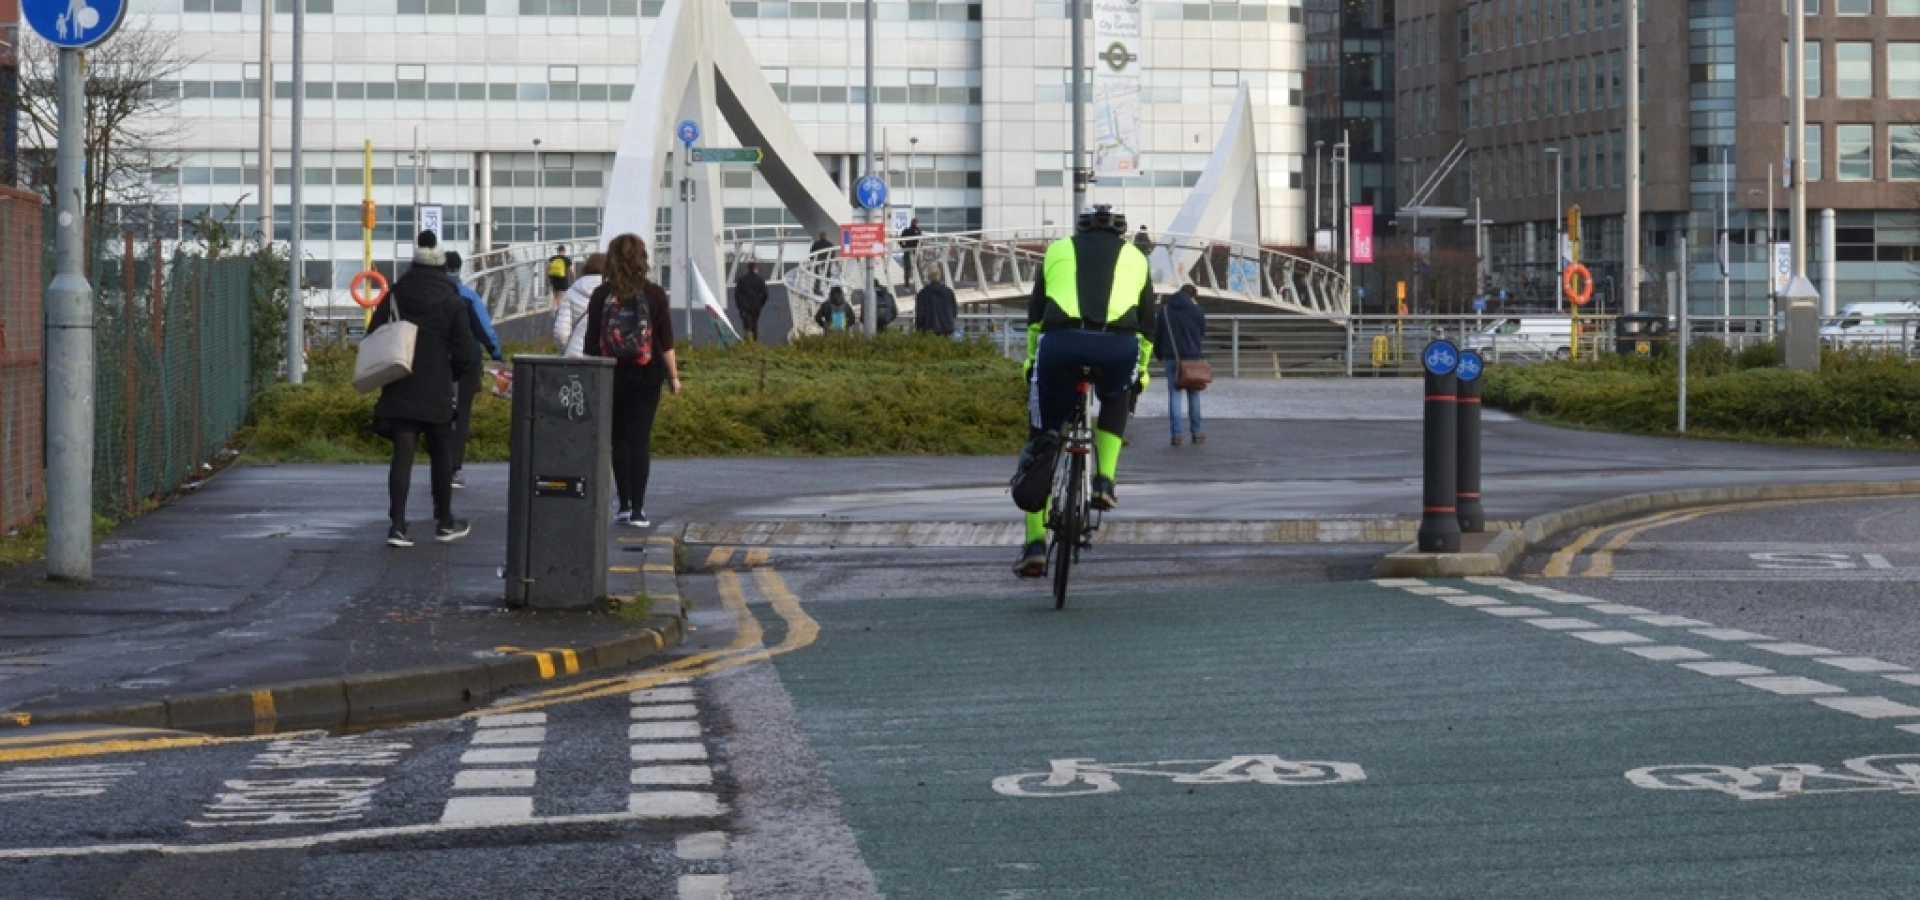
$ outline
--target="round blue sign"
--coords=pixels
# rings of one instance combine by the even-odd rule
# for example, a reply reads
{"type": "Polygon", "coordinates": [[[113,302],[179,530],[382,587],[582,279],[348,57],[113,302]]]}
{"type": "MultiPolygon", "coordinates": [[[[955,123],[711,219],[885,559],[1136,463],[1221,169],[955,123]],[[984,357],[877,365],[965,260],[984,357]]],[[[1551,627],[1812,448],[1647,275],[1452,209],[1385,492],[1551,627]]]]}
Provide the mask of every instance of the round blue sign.
{"type": "Polygon", "coordinates": [[[129,0],[22,0],[22,14],[34,31],[57,48],[77,50],[94,46],[112,34],[122,22],[127,10],[129,0]]]}
{"type": "Polygon", "coordinates": [[[888,188],[881,176],[869,174],[860,178],[856,184],[856,199],[862,207],[869,210],[881,208],[886,205],[888,197],[888,188]]]}
{"type": "Polygon", "coordinates": [[[699,138],[700,130],[696,122],[689,120],[683,120],[677,127],[676,134],[682,143],[689,146],[699,138]]]}
{"type": "Polygon", "coordinates": [[[1428,344],[1423,353],[1423,364],[1426,371],[1434,375],[1444,375],[1454,372],[1460,361],[1460,354],[1450,341],[1438,340],[1428,344]]]}
{"type": "Polygon", "coordinates": [[[1471,382],[1477,380],[1483,372],[1484,364],[1480,355],[1476,351],[1469,350],[1460,352],[1456,370],[1456,374],[1461,381],[1471,382]]]}

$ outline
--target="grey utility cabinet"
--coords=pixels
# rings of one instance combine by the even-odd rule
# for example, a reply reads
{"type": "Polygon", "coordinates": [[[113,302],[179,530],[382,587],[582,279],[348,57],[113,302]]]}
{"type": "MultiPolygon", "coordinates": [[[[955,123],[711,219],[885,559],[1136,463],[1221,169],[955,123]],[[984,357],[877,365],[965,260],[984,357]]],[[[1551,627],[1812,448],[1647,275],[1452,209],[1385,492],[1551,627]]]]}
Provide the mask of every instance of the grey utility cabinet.
{"type": "Polygon", "coordinates": [[[608,534],[611,496],[610,461],[613,361],[608,359],[521,355],[514,358],[505,604],[513,608],[576,609],[592,606],[606,596],[608,534]]]}

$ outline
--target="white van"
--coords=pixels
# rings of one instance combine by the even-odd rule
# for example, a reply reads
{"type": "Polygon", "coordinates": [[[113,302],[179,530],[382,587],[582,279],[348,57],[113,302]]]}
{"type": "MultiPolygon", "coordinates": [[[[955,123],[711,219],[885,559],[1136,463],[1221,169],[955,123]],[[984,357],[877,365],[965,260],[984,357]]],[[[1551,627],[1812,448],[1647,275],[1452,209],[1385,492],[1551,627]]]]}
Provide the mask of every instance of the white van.
{"type": "Polygon", "coordinates": [[[1837,319],[1825,321],[1819,331],[1822,343],[1829,346],[1860,349],[1883,348],[1910,352],[1920,339],[1920,301],[1871,301],[1844,304],[1837,319]]]}
{"type": "Polygon", "coordinates": [[[1572,349],[1572,321],[1570,317],[1504,317],[1496,320],[1480,331],[1469,333],[1465,340],[1466,348],[1478,351],[1490,361],[1519,361],[1570,358],[1572,349]]]}

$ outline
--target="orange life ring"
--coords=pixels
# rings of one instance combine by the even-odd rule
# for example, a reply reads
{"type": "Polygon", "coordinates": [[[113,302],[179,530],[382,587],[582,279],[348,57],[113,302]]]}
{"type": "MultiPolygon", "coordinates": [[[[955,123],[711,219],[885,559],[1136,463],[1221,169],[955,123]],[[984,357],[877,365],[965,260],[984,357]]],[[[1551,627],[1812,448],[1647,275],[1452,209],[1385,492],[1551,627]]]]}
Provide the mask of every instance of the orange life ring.
{"type": "Polygon", "coordinates": [[[376,270],[365,270],[356,274],[350,283],[349,292],[351,297],[364,308],[372,308],[384,299],[389,290],[388,282],[382,274],[376,270]],[[370,280],[377,288],[377,293],[370,297],[362,295],[361,286],[370,280]]]}
{"type": "Polygon", "coordinates": [[[1591,298],[1593,291],[1593,279],[1587,268],[1580,263],[1572,263],[1566,269],[1563,276],[1563,292],[1569,301],[1577,306],[1586,304],[1591,298]]]}

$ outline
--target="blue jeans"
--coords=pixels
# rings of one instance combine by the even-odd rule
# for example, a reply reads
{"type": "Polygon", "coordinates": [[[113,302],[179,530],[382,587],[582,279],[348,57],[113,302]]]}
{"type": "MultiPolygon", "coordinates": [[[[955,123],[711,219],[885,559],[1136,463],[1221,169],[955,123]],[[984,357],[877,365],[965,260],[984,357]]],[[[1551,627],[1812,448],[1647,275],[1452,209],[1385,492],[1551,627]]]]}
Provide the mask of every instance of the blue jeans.
{"type": "Polygon", "coordinates": [[[1190,432],[1195,435],[1202,432],[1201,392],[1193,390],[1179,390],[1174,387],[1177,370],[1177,361],[1168,358],[1165,362],[1165,381],[1168,393],[1169,415],[1173,436],[1181,436],[1182,408],[1182,398],[1186,398],[1189,414],[1190,432]]]}

